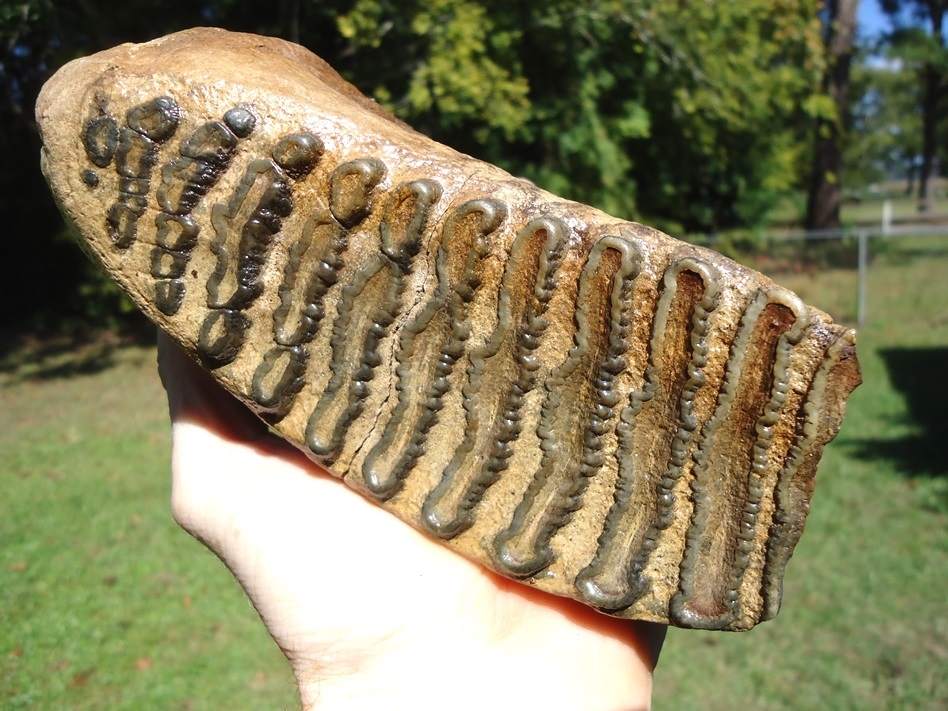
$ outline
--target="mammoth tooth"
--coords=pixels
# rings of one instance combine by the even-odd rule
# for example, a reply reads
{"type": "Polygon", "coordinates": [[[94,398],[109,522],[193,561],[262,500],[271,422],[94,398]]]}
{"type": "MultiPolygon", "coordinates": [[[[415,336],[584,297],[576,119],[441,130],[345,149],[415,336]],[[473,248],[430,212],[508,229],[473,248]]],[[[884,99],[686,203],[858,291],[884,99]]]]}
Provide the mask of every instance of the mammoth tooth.
{"type": "Polygon", "coordinates": [[[798,297],[781,290],[767,290],[760,292],[745,310],[731,350],[713,414],[703,425],[702,442],[692,456],[695,462],[690,486],[693,512],[686,537],[679,589],[670,606],[677,621],[690,626],[715,629],[733,626],[742,614],[740,589],[755,551],[762,510],[771,448],[774,444],[774,431],[787,400],[789,386],[788,373],[792,348],[800,341],[809,317],[798,297]]]}
{"type": "Polygon", "coordinates": [[[344,289],[333,331],[332,361],[330,365],[332,378],[309,419],[306,432],[307,445],[315,454],[330,458],[336,455],[348,427],[361,413],[377,368],[382,364],[378,346],[403,308],[403,299],[413,257],[419,250],[431,209],[440,194],[440,186],[431,180],[419,180],[408,183],[393,191],[380,225],[381,249],[355,276],[352,282],[344,289]]]}
{"type": "Polygon", "coordinates": [[[598,475],[605,468],[604,435],[608,434],[618,400],[615,382],[626,366],[625,356],[628,346],[625,337],[631,326],[631,289],[640,267],[640,254],[634,243],[608,236],[594,244],[581,275],[576,300],[575,325],[575,343],[564,363],[556,368],[546,382],[546,395],[537,431],[543,455],[509,526],[494,538],[492,555],[496,567],[512,576],[524,577],[536,574],[550,564],[554,555],[550,542],[554,533],[567,522],[571,513],[580,507],[587,479],[598,475]]]}
{"type": "Polygon", "coordinates": [[[402,330],[397,357],[398,401],[376,444],[370,450],[363,464],[363,479],[368,490],[378,498],[389,498],[397,491],[424,451],[428,434],[435,423],[449,389],[454,365],[463,355],[470,333],[470,308],[481,284],[480,262],[488,253],[488,237],[498,230],[506,215],[506,206],[494,200],[484,199],[470,201],[460,206],[447,220],[443,229],[435,266],[438,282],[435,294],[418,316],[402,330]]]}
{"type": "Polygon", "coordinates": [[[471,353],[467,387],[464,392],[465,419],[465,438],[454,453],[437,486],[428,496],[422,508],[423,524],[429,531],[443,538],[452,538],[473,524],[473,512],[488,488],[499,479],[512,452],[511,445],[520,435],[519,411],[527,394],[535,387],[538,367],[535,352],[548,323],[545,316],[554,287],[556,270],[564,252],[568,229],[561,221],[539,217],[528,224],[513,243],[498,299],[497,325],[491,336],[482,346],[471,353]],[[534,289],[516,288],[519,282],[530,279],[534,275],[534,289]],[[489,452],[487,457],[471,457],[471,451],[489,452]],[[522,314],[518,324],[516,314],[522,314]]]}
{"type": "Polygon", "coordinates": [[[710,315],[716,305],[720,277],[712,265],[689,257],[674,262],[664,273],[649,342],[648,360],[641,387],[632,391],[618,421],[616,458],[618,477],[613,501],[600,536],[595,559],[577,576],[577,590],[588,603],[605,610],[623,610],[648,591],[649,581],[642,575],[663,534],[675,520],[676,486],[682,476],[695,434],[694,401],[706,381],[704,373],[708,351],[706,340],[710,315]]]}
{"type": "Polygon", "coordinates": [[[785,567],[803,528],[821,451],[839,430],[846,397],[860,381],[852,334],[765,277],[712,252],[560,198],[412,132],[305,52],[276,40],[198,28],[136,47],[126,45],[68,64],[47,83],[37,103],[43,169],[58,202],[88,248],[145,313],[276,431],[353,488],[452,549],[506,576],[617,616],[708,629],[746,629],[777,613],[785,567]]]}

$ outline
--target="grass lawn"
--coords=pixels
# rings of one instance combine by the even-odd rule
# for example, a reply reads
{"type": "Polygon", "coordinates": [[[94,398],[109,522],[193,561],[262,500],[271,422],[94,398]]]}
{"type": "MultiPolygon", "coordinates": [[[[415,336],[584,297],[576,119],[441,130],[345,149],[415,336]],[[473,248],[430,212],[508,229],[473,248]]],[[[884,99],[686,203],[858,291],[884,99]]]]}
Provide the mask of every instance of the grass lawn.
{"type": "MultiPolygon", "coordinates": [[[[902,180],[881,185],[882,194],[873,194],[866,192],[863,199],[859,201],[844,201],[841,211],[841,220],[844,226],[863,225],[877,226],[881,224],[883,213],[883,203],[886,198],[890,199],[893,220],[902,223],[914,221],[919,218],[917,194],[905,195],[906,182],[902,180]]],[[[772,212],[770,218],[777,225],[801,228],[805,220],[806,206],[806,193],[790,193],[783,197],[772,212]]],[[[948,212],[948,179],[940,178],[936,180],[933,212],[942,218],[948,212]]]]}
{"type": "MultiPolygon", "coordinates": [[[[13,350],[0,361],[0,708],[83,709],[277,709],[298,707],[289,669],[227,571],[204,548],[177,529],[169,514],[168,439],[165,406],[154,368],[154,351],[148,348],[52,347],[13,350]]],[[[948,238],[874,242],[866,326],[861,330],[859,352],[866,383],[853,396],[843,433],[826,451],[807,531],[788,570],[783,610],[776,620],[745,634],[671,631],[656,676],[656,709],[948,709],[948,462],[943,444],[948,435],[943,403],[948,401],[948,238]]],[[[855,275],[846,268],[773,275],[843,322],[854,317],[855,275]]]]}
{"type": "Polygon", "coordinates": [[[298,707],[290,669],[232,578],[216,558],[176,526],[170,515],[169,441],[166,408],[156,375],[154,349],[93,347],[80,352],[22,352],[4,362],[0,379],[0,614],[0,709],[277,709],[298,707]]]}

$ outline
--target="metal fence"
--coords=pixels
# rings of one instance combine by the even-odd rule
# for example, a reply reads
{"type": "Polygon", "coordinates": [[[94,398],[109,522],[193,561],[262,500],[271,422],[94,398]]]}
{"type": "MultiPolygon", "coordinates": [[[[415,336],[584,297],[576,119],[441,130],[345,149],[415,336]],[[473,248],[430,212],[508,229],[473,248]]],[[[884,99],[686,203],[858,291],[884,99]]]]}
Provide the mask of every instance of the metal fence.
{"type": "MultiPolygon", "coordinates": [[[[906,238],[948,238],[948,224],[923,224],[893,225],[890,220],[884,220],[881,224],[874,226],[864,226],[830,230],[790,231],[770,232],[754,236],[755,248],[746,255],[747,259],[736,258],[742,261],[748,261],[756,268],[766,273],[773,271],[758,262],[770,253],[791,245],[797,245],[798,260],[806,259],[807,246],[834,241],[841,245],[852,246],[855,253],[851,261],[856,274],[855,321],[857,325],[864,326],[869,316],[868,307],[872,245],[878,240],[891,243],[906,238]]],[[[727,235],[705,235],[688,238],[693,243],[716,248],[728,243],[730,239],[727,235]]],[[[770,273],[776,280],[781,281],[779,273],[770,273]]],[[[945,241],[945,250],[948,257],[948,241],[945,241]]]]}

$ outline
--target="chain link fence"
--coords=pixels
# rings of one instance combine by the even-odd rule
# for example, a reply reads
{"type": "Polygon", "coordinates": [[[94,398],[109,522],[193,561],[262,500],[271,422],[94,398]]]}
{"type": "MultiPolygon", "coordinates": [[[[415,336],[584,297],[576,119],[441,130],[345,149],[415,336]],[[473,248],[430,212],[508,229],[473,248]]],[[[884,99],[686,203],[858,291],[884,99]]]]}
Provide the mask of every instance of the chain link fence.
{"type": "Polygon", "coordinates": [[[948,327],[948,299],[943,303],[932,303],[938,299],[940,282],[948,282],[948,224],[882,225],[819,231],[788,231],[759,234],[713,235],[688,238],[691,242],[715,249],[770,276],[775,281],[795,291],[807,302],[830,313],[837,322],[865,326],[875,317],[882,319],[894,318],[893,313],[901,313],[901,318],[919,320],[918,328],[948,327]]]}

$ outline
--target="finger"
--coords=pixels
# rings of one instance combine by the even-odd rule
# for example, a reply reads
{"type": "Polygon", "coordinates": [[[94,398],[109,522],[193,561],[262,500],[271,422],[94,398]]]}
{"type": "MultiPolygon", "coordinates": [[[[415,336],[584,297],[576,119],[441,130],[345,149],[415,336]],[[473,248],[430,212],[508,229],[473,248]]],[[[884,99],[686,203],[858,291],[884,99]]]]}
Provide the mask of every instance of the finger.
{"type": "Polygon", "coordinates": [[[193,361],[164,332],[158,331],[158,364],[159,374],[169,399],[169,413],[173,424],[186,421],[212,431],[224,439],[252,442],[269,435],[267,427],[235,398],[214,381],[212,377],[193,361]]]}
{"type": "Polygon", "coordinates": [[[158,338],[159,372],[168,396],[172,430],[172,514],[181,526],[226,560],[226,535],[234,520],[258,495],[251,493],[273,487],[273,467],[279,465],[294,470],[299,477],[331,476],[275,435],[247,408],[218,384],[165,335],[160,333],[158,338]]]}

